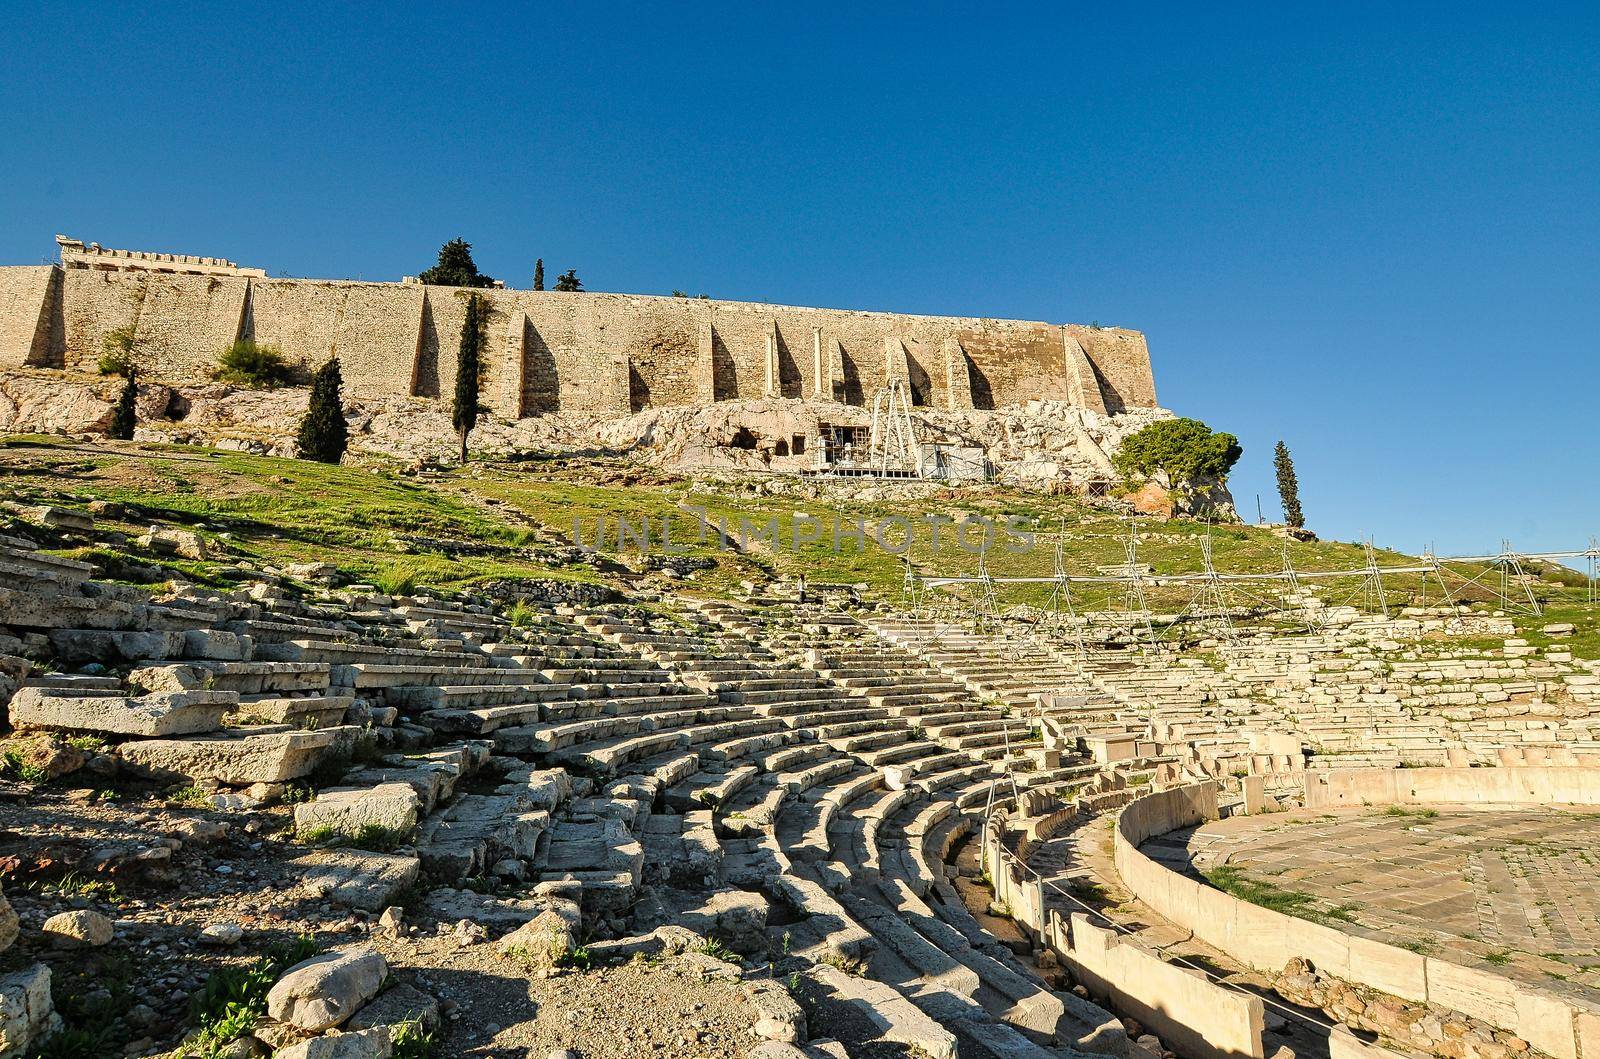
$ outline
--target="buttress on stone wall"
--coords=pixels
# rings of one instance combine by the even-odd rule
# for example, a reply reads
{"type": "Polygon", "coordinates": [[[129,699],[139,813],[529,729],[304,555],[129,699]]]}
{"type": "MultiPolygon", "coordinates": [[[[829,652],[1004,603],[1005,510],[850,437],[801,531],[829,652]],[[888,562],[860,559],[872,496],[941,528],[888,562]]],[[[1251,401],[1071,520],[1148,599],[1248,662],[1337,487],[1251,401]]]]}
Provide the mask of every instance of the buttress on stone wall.
{"type": "Polygon", "coordinates": [[[109,332],[131,327],[136,358],[149,376],[186,383],[209,378],[222,351],[237,337],[252,337],[313,368],[337,354],[349,391],[358,396],[448,397],[453,393],[456,353],[469,296],[478,294],[487,308],[481,390],[485,405],[508,419],[560,410],[617,413],[735,399],[795,397],[865,405],[892,379],[907,386],[915,404],[946,408],[993,408],[1050,398],[1105,412],[1157,405],[1145,336],[1137,331],[1019,321],[913,315],[610,293],[463,289],[415,284],[308,280],[48,266],[0,266],[0,367],[38,366],[93,372],[109,332]]]}

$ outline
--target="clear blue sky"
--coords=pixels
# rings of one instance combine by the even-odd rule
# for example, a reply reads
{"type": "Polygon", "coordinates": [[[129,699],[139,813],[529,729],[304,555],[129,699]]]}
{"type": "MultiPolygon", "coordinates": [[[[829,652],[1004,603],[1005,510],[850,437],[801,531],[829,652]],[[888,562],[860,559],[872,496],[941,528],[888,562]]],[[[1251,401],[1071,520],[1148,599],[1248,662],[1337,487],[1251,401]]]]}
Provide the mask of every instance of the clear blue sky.
{"type": "Polygon", "coordinates": [[[466,236],[485,271],[527,287],[535,256],[601,290],[698,293],[801,304],[1119,324],[1147,332],[1163,404],[1240,435],[1246,453],[1233,482],[1242,512],[1253,517],[1256,493],[1276,516],[1270,448],[1282,436],[1295,452],[1309,523],[1327,535],[1442,550],[1573,544],[1600,530],[1595,473],[1600,292],[1600,4],[915,5],[838,15],[792,5],[550,5],[442,10],[440,5],[10,5],[0,108],[0,262],[48,259],[57,230],[107,245],[222,255],[285,274],[393,279],[426,266],[445,238],[466,236]]]}

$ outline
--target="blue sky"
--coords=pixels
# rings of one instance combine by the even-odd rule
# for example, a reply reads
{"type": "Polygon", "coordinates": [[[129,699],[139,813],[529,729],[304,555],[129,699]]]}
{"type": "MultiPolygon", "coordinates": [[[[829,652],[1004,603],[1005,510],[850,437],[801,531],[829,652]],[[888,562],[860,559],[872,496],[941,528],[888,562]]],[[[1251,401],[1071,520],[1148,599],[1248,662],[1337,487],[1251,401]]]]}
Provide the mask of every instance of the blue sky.
{"type": "Polygon", "coordinates": [[[1147,332],[1163,404],[1239,434],[1246,452],[1233,481],[1241,512],[1277,514],[1270,449],[1281,436],[1295,452],[1309,524],[1325,534],[1411,549],[1573,545],[1600,531],[1595,465],[1600,293],[1600,4],[880,5],[843,14],[786,5],[605,5],[444,11],[437,5],[29,5],[11,10],[0,103],[0,262],[49,259],[57,230],[107,245],[222,255],[282,274],[392,279],[426,266],[446,237],[468,237],[484,270],[526,287],[535,256],[601,290],[698,293],[803,304],[1115,324],[1147,332]]]}

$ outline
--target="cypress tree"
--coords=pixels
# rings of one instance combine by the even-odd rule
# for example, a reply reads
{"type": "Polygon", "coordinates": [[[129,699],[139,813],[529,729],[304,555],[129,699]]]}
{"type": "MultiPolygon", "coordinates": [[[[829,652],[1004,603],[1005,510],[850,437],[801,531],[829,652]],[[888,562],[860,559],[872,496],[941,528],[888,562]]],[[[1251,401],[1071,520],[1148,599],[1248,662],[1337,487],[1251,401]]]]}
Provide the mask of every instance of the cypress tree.
{"type": "Polygon", "coordinates": [[[494,286],[494,280],[479,271],[472,257],[470,244],[458,237],[447,242],[440,248],[437,264],[421,273],[418,277],[423,284],[486,288],[494,286]]]}
{"type": "Polygon", "coordinates": [[[1284,442],[1280,440],[1276,446],[1274,460],[1278,488],[1287,526],[1294,528],[1303,528],[1305,522],[1298,494],[1298,483],[1291,456],[1284,442]]]}
{"type": "Polygon", "coordinates": [[[342,404],[342,374],[337,356],[330,358],[317,372],[314,378],[307,410],[300,423],[297,438],[299,458],[333,464],[340,462],[348,443],[348,430],[342,404]]]}
{"type": "Polygon", "coordinates": [[[108,432],[110,438],[131,441],[137,421],[137,393],[136,370],[129,368],[125,382],[119,396],[108,432]]]}
{"type": "Polygon", "coordinates": [[[465,464],[468,459],[468,436],[476,424],[479,411],[478,398],[480,366],[480,352],[482,329],[480,299],[475,293],[469,298],[459,343],[452,421],[460,439],[461,463],[465,464]]]}
{"type": "Polygon", "coordinates": [[[533,291],[544,291],[544,267],[542,258],[538,258],[536,262],[533,279],[533,291]]]}

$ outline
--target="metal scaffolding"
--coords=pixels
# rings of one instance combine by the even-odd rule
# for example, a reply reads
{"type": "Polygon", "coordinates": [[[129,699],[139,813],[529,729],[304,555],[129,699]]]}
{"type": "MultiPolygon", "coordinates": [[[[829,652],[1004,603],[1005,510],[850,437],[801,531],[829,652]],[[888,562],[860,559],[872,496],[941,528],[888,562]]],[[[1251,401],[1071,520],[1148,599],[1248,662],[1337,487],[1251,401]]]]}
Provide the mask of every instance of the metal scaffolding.
{"type": "Polygon", "coordinates": [[[1104,624],[1127,633],[1129,648],[1161,654],[1190,627],[1231,645],[1239,640],[1236,615],[1295,615],[1314,633],[1324,627],[1330,607],[1355,606],[1389,617],[1392,610],[1389,581],[1403,577],[1419,577],[1424,591],[1436,584],[1447,606],[1460,607],[1468,590],[1475,589],[1507,610],[1541,617],[1544,608],[1533,587],[1534,567],[1574,559],[1586,560],[1586,599],[1591,604],[1600,603],[1600,542],[1591,537],[1588,548],[1519,553],[1505,540],[1494,554],[1438,557],[1428,550],[1414,563],[1383,565],[1371,540],[1363,541],[1363,565],[1344,569],[1300,569],[1294,566],[1287,541],[1281,546],[1279,571],[1229,572],[1217,570],[1209,527],[1200,541],[1199,571],[1160,574],[1140,561],[1136,528],[1131,519],[1127,536],[1121,540],[1125,565],[1092,574],[1069,574],[1065,558],[1066,528],[1055,535],[1050,575],[995,576],[990,570],[987,542],[980,552],[977,574],[919,576],[907,562],[907,596],[921,609],[928,606],[929,589],[957,590],[967,602],[969,625],[993,630],[1002,619],[1001,589],[1012,586],[1049,585],[1050,598],[1034,623],[1036,631],[1057,642],[1070,639],[1079,659],[1086,653],[1086,631],[1097,615],[1074,602],[1074,587],[1107,589],[1107,604],[1120,595],[1120,611],[1099,614],[1104,624]],[[1176,589],[1188,593],[1187,603],[1160,620],[1165,633],[1158,633],[1149,594],[1152,589],[1176,589]],[[1313,597],[1306,584],[1351,582],[1349,594],[1331,604],[1313,597]]]}

